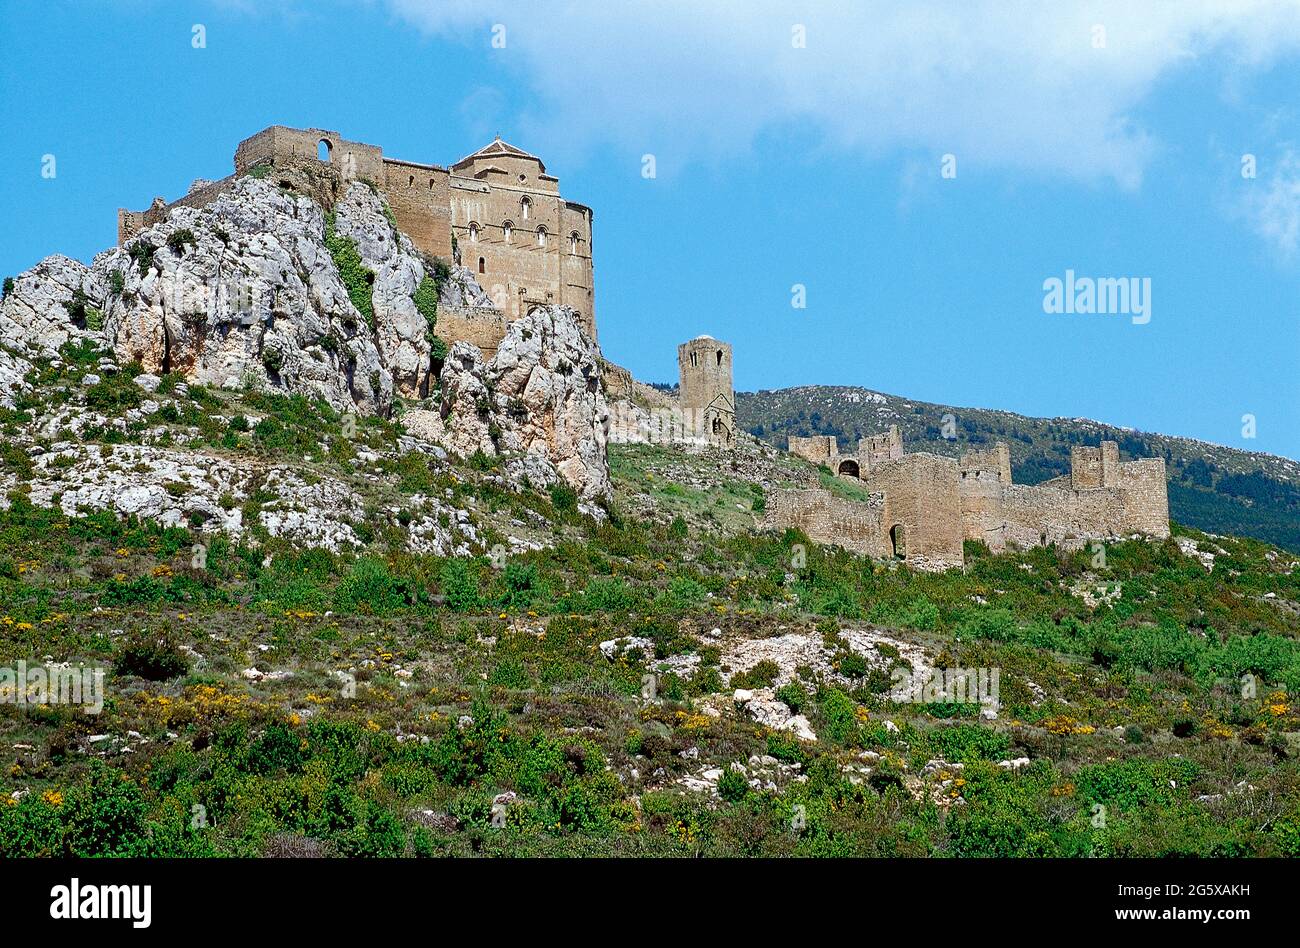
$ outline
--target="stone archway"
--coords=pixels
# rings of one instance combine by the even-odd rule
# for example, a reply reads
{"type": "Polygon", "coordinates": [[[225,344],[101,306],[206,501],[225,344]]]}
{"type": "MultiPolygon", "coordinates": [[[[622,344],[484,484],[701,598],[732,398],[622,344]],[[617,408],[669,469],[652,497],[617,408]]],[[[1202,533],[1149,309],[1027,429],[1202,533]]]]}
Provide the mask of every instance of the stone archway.
{"type": "Polygon", "coordinates": [[[906,533],[904,525],[900,524],[895,524],[889,531],[892,554],[896,559],[905,560],[907,555],[906,544],[906,533]]]}
{"type": "Polygon", "coordinates": [[[853,459],[844,459],[839,464],[837,468],[837,474],[841,476],[856,478],[860,478],[860,468],[858,462],[853,459]]]}

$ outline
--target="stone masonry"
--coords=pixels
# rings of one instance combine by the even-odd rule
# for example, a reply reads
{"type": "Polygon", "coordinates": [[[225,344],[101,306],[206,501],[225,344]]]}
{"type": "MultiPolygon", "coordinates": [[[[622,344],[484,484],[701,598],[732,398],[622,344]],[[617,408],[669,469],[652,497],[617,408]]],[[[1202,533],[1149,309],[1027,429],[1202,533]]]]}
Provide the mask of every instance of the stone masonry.
{"type": "Polygon", "coordinates": [[[217,182],[196,181],[189,193],[168,205],[160,196],[144,211],[118,210],[118,245],[163,219],[176,206],[203,207],[231,189],[236,179],[250,173],[316,199],[328,211],[346,192],[349,181],[360,180],[372,186],[390,209],[397,226],[425,255],[450,259],[457,254],[492,298],[495,309],[479,308],[471,312],[439,311],[439,334],[449,343],[468,341],[491,354],[505,334],[507,324],[541,305],[560,304],[572,308],[589,337],[595,339],[592,209],[561,197],[557,178],[547,173],[543,160],[498,139],[448,167],[388,158],[378,146],[345,140],[335,131],[272,126],[241,142],[235,151],[234,174],[217,182]]]}
{"type": "Polygon", "coordinates": [[[862,439],[855,454],[840,453],[835,437],[790,438],[790,452],[833,470],[838,476],[861,481],[872,494],[868,503],[839,498],[825,489],[778,491],[769,500],[763,525],[774,528],[799,527],[815,542],[835,544],[873,556],[893,556],[921,569],[941,569],[963,565],[963,540],[982,540],[992,551],[1052,544],[1076,549],[1095,539],[1140,535],[1162,539],[1169,536],[1167,488],[1163,458],[1120,462],[1117,443],[1106,441],[1098,447],[1075,447],[1072,452],[1071,474],[1033,486],[1012,484],[1009,448],[1002,442],[987,450],[971,450],[957,460],[925,452],[904,453],[898,427],[884,434],[862,439]]]}
{"type": "Polygon", "coordinates": [[[736,445],[735,400],[733,386],[731,345],[702,334],[678,346],[679,383],[676,393],[659,390],[636,381],[627,370],[607,362],[602,365],[604,381],[610,404],[610,440],[615,443],[649,443],[707,445],[730,449],[736,445]]]}

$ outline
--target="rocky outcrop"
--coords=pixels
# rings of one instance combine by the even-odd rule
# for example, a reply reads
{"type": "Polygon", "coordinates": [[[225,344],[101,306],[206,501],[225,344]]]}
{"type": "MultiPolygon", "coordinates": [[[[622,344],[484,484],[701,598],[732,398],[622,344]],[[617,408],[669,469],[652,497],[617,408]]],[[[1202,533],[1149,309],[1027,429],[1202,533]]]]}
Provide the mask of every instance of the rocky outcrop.
{"type": "Polygon", "coordinates": [[[381,362],[391,375],[393,387],[405,397],[422,397],[428,393],[432,364],[427,322],[417,309],[413,297],[426,272],[422,261],[410,240],[398,231],[385,214],[385,207],[365,184],[353,183],[335,207],[334,227],[337,233],[354,241],[363,263],[374,275],[372,290],[376,344],[381,362]]]}
{"type": "MultiPolygon", "coordinates": [[[[87,340],[113,353],[118,363],[138,362],[150,377],[173,373],[210,387],[276,389],[322,399],[337,410],[386,415],[395,395],[423,398],[433,389],[433,348],[429,322],[415,298],[433,266],[394,225],[391,213],[370,185],[352,181],[328,215],[316,201],[258,179],[244,176],[204,207],[175,207],[164,220],[135,234],[126,246],[99,253],[90,267],[57,255],[18,277],[0,306],[0,403],[12,405],[34,358],[55,359],[65,343],[87,340]]],[[[592,512],[612,494],[605,448],[608,418],[596,344],[585,333],[571,308],[542,306],[513,324],[489,363],[475,347],[458,342],[444,359],[438,412],[408,412],[409,430],[466,458],[478,452],[500,458],[511,481],[542,487],[565,480],[592,512]]],[[[467,269],[456,264],[440,285],[439,302],[460,307],[490,307],[492,302],[467,269]]]]}
{"type": "Polygon", "coordinates": [[[102,342],[102,310],[106,289],[103,271],[93,272],[80,262],[61,255],[52,255],[16,277],[12,289],[0,304],[0,344],[27,358],[53,354],[67,342],[85,339],[102,342]]]}
{"type": "MultiPolygon", "coordinates": [[[[353,181],[332,211],[334,233],[355,246],[374,312],[367,317],[357,308],[326,242],[326,214],[316,202],[246,176],[204,208],[176,207],[165,220],[136,234],[127,245],[100,253],[89,268],[65,257],[52,256],[18,277],[0,307],[0,345],[25,358],[53,356],[66,342],[88,339],[114,352],[120,362],[137,360],[151,373],[178,372],[191,382],[230,387],[253,384],[322,398],[338,410],[387,413],[394,392],[413,397],[426,395],[432,369],[428,325],[412,298],[427,273],[426,261],[392,224],[380,198],[365,184],[353,181]]],[[[465,305],[491,305],[466,270],[447,293],[465,305]]]]}
{"type": "MultiPolygon", "coordinates": [[[[138,234],[128,246],[97,257],[91,269],[121,274],[115,280],[122,288],[107,301],[106,337],[121,361],[136,359],[151,373],[179,372],[191,381],[230,387],[247,384],[276,387],[324,399],[334,407],[372,413],[387,411],[393,382],[379,355],[374,332],[352,301],[325,242],[325,216],[318,204],[251,178],[243,178],[229,192],[202,209],[179,207],[163,222],[138,234]]],[[[360,194],[354,203],[340,206],[339,217],[347,221],[358,205],[368,203],[360,194]]],[[[378,199],[361,185],[352,185],[348,197],[360,189],[378,206],[378,199]]]]}
{"type": "Polygon", "coordinates": [[[612,496],[606,449],[608,414],[595,344],[584,333],[572,308],[546,305],[513,322],[493,358],[485,364],[477,347],[458,342],[449,350],[441,375],[441,401],[438,413],[423,411],[406,414],[407,429],[437,442],[464,458],[476,453],[507,458],[516,478],[543,488],[559,478],[572,486],[590,509],[612,496]]]}

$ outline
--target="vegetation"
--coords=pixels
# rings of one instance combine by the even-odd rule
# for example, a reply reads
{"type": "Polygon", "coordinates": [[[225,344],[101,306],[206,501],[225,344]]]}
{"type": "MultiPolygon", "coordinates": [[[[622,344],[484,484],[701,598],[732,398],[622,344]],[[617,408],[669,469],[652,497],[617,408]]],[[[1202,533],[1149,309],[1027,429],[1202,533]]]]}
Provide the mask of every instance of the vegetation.
{"type": "Polygon", "coordinates": [[[338,233],[335,229],[335,217],[333,212],[328,212],[325,219],[325,244],[331,255],[352,303],[372,330],[376,326],[373,305],[373,284],[376,275],[365,267],[355,242],[352,238],[338,233]]]}
{"type": "Polygon", "coordinates": [[[248,527],[237,540],[196,519],[173,525],[34,503],[33,472],[56,461],[0,444],[0,472],[12,486],[0,515],[0,667],[50,660],[104,668],[104,708],[97,716],[66,705],[0,705],[0,855],[592,855],[1025,856],[1300,855],[1300,707],[1300,560],[1266,543],[1177,528],[1170,542],[1111,542],[1104,558],[1050,547],[996,555],[970,542],[967,569],[927,574],[813,544],[799,532],[756,534],[753,518],[765,484],[817,473],[785,457],[756,472],[735,461],[644,446],[612,447],[617,503],[599,520],[585,513],[571,487],[505,489],[497,459],[452,463],[397,448],[399,422],[343,416],[322,402],[273,392],[215,391],[165,375],[151,420],[126,422],[141,397],[133,366],[101,375],[103,353],[84,343],[65,346],[58,367],[38,367],[14,408],[0,410],[1,429],[81,393],[115,423],[50,436],[96,442],[110,466],[123,444],[187,443],[251,468],[290,461],[306,480],[338,478],[364,498],[351,523],[358,541],[333,550],[304,548],[267,530],[259,514],[277,499],[270,483],[219,501],[248,527]],[[920,648],[940,667],[1000,670],[997,718],[960,699],[898,704],[888,692],[920,648]],[[412,552],[405,541],[428,496],[473,514],[477,537],[456,557],[412,552]],[[756,688],[812,728],[816,742],[738,714],[732,692],[756,688]],[[794,635],[823,645],[828,662],[789,668],[766,653],[741,665],[735,651],[794,635]],[[519,535],[546,539],[537,549],[507,543],[519,535]],[[621,638],[634,644],[607,657],[601,645],[621,638]]]}

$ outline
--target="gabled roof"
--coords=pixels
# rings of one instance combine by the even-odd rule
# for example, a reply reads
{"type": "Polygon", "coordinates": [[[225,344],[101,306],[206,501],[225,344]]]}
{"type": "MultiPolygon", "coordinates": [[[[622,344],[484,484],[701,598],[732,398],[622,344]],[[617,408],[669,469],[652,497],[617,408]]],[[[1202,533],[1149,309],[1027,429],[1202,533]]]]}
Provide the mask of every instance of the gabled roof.
{"type": "Polygon", "coordinates": [[[504,141],[498,135],[493,141],[471,154],[463,158],[451,166],[452,170],[457,170],[479,159],[498,157],[504,157],[517,158],[534,161],[538,164],[541,172],[545,173],[545,166],[541,159],[518,148],[504,141]]]}

